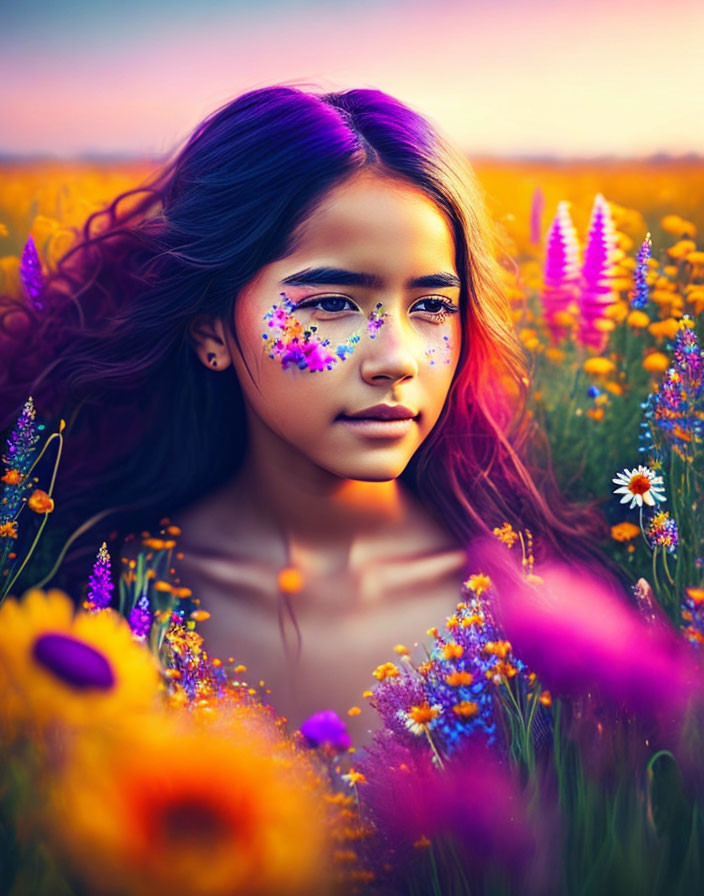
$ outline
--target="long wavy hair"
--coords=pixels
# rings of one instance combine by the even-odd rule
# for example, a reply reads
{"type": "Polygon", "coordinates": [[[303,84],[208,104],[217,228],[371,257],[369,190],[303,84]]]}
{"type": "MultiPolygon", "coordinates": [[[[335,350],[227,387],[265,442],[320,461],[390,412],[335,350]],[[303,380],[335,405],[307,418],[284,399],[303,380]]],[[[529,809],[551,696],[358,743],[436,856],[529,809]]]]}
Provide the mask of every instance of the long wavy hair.
{"type": "Polygon", "coordinates": [[[227,321],[237,345],[233,310],[241,289],[260,269],[294,250],[293,233],[331,188],[365,167],[420,188],[445,215],[452,229],[461,281],[462,343],[460,359],[440,419],[400,477],[434,517],[466,543],[506,521],[534,533],[537,544],[564,557],[594,557],[607,525],[595,506],[573,506],[559,495],[543,440],[526,411],[528,376],[524,351],[515,334],[501,270],[501,249],[470,163],[423,116],[382,91],[366,88],[318,95],[291,85],[275,85],[249,91],[212,112],[152,178],[88,217],[75,243],[45,278],[40,310],[19,296],[0,296],[0,429],[10,429],[30,393],[40,416],[66,420],[64,457],[56,486],[52,525],[67,533],[86,527],[65,557],[59,587],[86,579],[99,542],[157,526],[157,521],[218,487],[235,474],[244,457],[247,438],[243,399],[233,367],[214,376],[197,358],[188,329],[195,315],[204,313],[227,321]]]}

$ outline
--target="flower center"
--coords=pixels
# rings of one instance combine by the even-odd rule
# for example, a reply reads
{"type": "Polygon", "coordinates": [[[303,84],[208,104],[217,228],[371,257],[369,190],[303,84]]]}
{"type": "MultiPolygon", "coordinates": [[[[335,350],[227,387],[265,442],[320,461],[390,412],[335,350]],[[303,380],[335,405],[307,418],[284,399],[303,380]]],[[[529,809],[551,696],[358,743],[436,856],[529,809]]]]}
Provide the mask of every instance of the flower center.
{"type": "Polygon", "coordinates": [[[111,666],[105,656],[91,646],[71,636],[57,633],[48,633],[40,636],[35,640],[32,651],[34,659],[42,666],[71,687],[82,690],[92,689],[109,690],[115,685],[115,677],[111,666]]]}
{"type": "Polygon", "coordinates": [[[632,494],[642,495],[648,492],[651,487],[650,479],[646,476],[642,474],[637,474],[630,479],[628,487],[632,494]]]}
{"type": "Polygon", "coordinates": [[[192,845],[194,841],[211,846],[217,841],[224,840],[231,836],[230,827],[218,812],[213,807],[206,805],[195,797],[186,797],[165,807],[161,819],[161,826],[165,840],[172,845],[192,845]]]}

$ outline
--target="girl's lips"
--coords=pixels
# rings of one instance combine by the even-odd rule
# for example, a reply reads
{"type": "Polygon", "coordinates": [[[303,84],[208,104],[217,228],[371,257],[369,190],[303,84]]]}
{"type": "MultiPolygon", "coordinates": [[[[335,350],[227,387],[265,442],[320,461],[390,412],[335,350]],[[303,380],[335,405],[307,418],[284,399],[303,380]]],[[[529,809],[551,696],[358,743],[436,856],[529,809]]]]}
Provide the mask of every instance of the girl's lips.
{"type": "Polygon", "coordinates": [[[411,417],[393,420],[386,420],[366,418],[352,418],[341,416],[338,421],[360,435],[372,438],[400,438],[406,435],[414,424],[416,419],[411,417]]]}

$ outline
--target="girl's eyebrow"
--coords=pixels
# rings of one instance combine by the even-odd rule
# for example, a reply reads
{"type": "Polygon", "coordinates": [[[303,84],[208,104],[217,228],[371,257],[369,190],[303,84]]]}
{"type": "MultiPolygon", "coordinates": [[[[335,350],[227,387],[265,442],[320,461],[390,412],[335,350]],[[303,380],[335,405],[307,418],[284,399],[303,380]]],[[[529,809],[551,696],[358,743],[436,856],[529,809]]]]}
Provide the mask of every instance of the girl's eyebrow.
{"type": "MultiPolygon", "coordinates": [[[[367,288],[381,288],[384,284],[383,278],[373,274],[328,267],[307,268],[282,279],[281,284],[300,286],[326,285],[331,286],[338,285],[357,286],[367,288]]],[[[405,289],[461,287],[461,281],[455,274],[447,272],[440,272],[435,274],[409,279],[405,285],[405,289]]]]}

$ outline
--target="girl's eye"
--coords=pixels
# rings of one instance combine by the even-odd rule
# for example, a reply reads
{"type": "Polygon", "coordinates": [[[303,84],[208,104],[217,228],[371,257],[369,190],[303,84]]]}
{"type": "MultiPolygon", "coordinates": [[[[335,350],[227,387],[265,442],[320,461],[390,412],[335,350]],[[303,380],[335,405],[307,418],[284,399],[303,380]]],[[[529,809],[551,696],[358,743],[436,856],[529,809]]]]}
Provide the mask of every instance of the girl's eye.
{"type": "Polygon", "coordinates": [[[460,308],[448,300],[439,297],[437,298],[422,299],[415,307],[420,304],[432,306],[432,308],[424,312],[439,322],[443,322],[447,315],[456,314],[460,308]]]}
{"type": "Polygon", "coordinates": [[[344,297],[323,297],[297,303],[294,310],[306,308],[319,309],[324,312],[333,313],[350,310],[344,307],[344,303],[353,304],[350,300],[344,297]]]}

